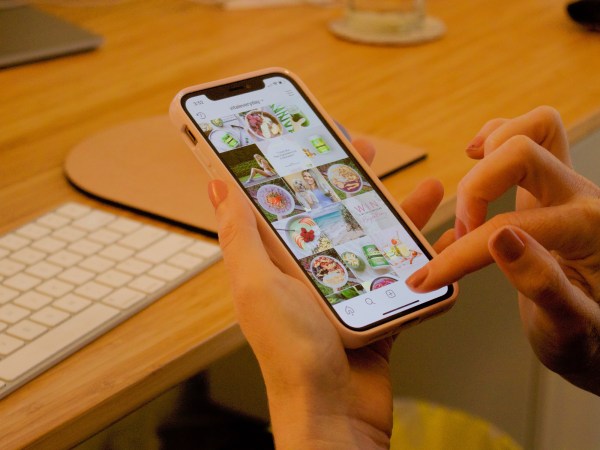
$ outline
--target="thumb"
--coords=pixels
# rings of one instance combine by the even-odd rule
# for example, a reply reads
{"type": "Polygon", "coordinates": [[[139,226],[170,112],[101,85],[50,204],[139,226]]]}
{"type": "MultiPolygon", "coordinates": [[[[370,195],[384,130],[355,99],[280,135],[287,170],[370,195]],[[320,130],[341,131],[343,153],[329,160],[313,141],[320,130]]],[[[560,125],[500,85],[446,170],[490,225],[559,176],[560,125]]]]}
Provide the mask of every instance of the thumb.
{"type": "Polygon", "coordinates": [[[489,237],[488,247],[493,258],[509,280],[518,290],[522,294],[532,301],[556,327],[563,328],[571,324],[580,323],[582,316],[589,315],[589,305],[583,293],[571,283],[555,258],[540,244],[531,236],[519,228],[512,226],[504,226],[489,237]]]}
{"type": "Polygon", "coordinates": [[[221,180],[211,180],[208,186],[208,192],[209,198],[215,209],[219,240],[223,253],[224,260],[230,272],[234,274],[243,273],[250,267],[261,267],[264,263],[270,266],[271,262],[263,245],[257,226],[256,218],[247,200],[236,187],[221,180]]]}
{"type": "Polygon", "coordinates": [[[367,164],[371,165],[376,155],[376,150],[372,143],[367,139],[358,137],[360,138],[353,139],[352,143],[356,149],[367,163],[367,164]]]}

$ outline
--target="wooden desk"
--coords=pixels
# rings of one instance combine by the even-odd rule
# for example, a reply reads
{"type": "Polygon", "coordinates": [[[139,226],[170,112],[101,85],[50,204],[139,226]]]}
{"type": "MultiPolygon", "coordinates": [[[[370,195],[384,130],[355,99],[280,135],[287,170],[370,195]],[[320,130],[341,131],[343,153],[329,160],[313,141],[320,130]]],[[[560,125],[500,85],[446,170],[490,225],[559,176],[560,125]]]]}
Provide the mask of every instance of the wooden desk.
{"type": "MultiPolygon", "coordinates": [[[[42,7],[105,36],[106,44],[97,52],[0,71],[0,232],[69,199],[93,203],[74,190],[64,179],[61,166],[70,149],[87,136],[125,121],[165,113],[172,97],[181,87],[274,64],[287,67],[301,75],[331,113],[348,128],[428,149],[429,159],[385,181],[395,196],[404,197],[421,178],[433,176],[442,180],[448,194],[437,220],[450,217],[457,183],[473,164],[463,156],[464,147],[486,119],[520,114],[542,103],[556,106],[561,112],[575,141],[600,125],[600,35],[585,32],[567,20],[562,0],[524,0],[509,4],[499,0],[428,1],[430,13],[444,19],[449,29],[444,39],[423,46],[400,48],[367,47],[340,41],[327,32],[326,23],[340,13],[336,8],[295,7],[270,10],[228,12],[182,0],[130,0],[108,6],[67,8],[46,4],[42,7]]],[[[235,323],[224,267],[220,263],[7,398],[0,401],[0,448],[7,449],[29,447],[57,449],[71,446],[198,371],[244,341],[235,323]]]]}

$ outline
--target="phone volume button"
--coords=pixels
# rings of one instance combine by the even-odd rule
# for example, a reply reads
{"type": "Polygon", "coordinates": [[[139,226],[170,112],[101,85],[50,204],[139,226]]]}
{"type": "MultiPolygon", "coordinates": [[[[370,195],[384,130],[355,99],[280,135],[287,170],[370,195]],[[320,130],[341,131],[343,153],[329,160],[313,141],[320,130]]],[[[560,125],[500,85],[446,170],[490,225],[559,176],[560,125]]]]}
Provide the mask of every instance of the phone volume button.
{"type": "Polygon", "coordinates": [[[212,170],[213,168],[211,163],[207,156],[195,147],[194,146],[193,151],[193,152],[196,157],[202,165],[207,172],[209,172],[209,174],[213,175],[212,170]]]}
{"type": "Polygon", "coordinates": [[[205,157],[204,160],[203,164],[204,168],[210,177],[210,178],[214,179],[219,178],[221,177],[209,159],[209,158],[205,157]]]}

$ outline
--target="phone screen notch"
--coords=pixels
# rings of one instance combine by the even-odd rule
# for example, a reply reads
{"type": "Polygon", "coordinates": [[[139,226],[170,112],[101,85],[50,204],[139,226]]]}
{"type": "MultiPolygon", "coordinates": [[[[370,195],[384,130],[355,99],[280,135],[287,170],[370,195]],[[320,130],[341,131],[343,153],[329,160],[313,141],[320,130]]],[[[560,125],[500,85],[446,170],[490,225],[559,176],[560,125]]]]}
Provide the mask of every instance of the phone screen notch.
{"type": "Polygon", "coordinates": [[[245,80],[227,85],[210,88],[204,92],[208,99],[215,101],[251,92],[260,90],[265,88],[265,84],[263,78],[258,77],[245,80]]]}

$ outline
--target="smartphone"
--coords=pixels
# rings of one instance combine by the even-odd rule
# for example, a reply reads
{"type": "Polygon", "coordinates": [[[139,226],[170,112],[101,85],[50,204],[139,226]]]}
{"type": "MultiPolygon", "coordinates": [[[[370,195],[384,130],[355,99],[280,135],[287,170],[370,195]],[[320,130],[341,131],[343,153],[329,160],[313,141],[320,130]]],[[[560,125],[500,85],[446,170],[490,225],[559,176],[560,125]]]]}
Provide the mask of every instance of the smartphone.
{"type": "Polygon", "coordinates": [[[405,284],[406,278],[432,258],[433,250],[360,156],[347,138],[297,76],[282,68],[272,68],[184,89],[173,99],[169,114],[186,141],[211,177],[234,180],[253,206],[263,241],[273,261],[287,273],[303,280],[320,300],[321,308],[337,328],[346,347],[356,348],[397,333],[404,327],[449,309],[454,303],[457,291],[456,285],[449,285],[432,292],[421,294],[413,293],[405,284]]]}

